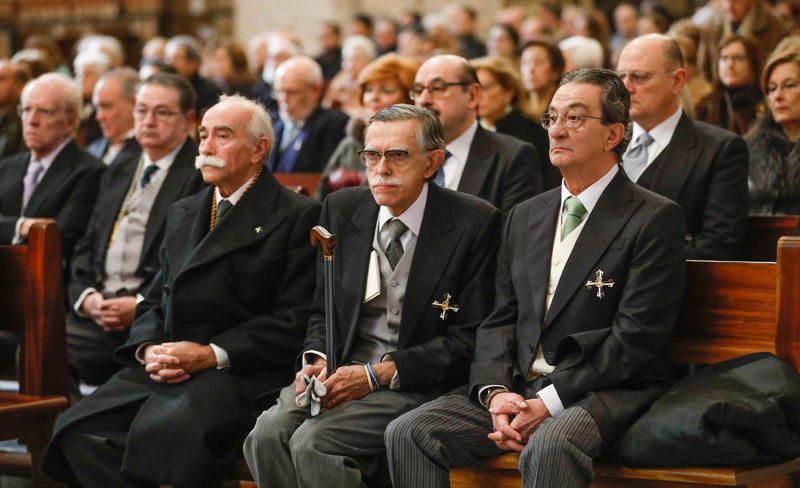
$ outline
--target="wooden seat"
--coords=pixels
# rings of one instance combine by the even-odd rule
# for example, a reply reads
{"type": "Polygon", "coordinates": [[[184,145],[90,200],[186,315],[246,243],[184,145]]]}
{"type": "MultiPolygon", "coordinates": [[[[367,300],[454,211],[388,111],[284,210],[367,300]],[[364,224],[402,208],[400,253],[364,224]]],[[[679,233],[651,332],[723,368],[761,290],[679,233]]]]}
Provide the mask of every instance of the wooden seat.
{"type": "MultiPolygon", "coordinates": [[[[672,346],[671,356],[674,362],[707,364],[754,352],[764,351],[774,353],[800,370],[800,237],[782,237],[777,243],[777,262],[728,262],[688,261],[686,288],[682,309],[672,346]]],[[[792,475],[800,472],[800,458],[778,463],[736,467],[636,469],[602,461],[596,462],[594,488],[644,487],[686,487],[739,486],[775,488],[792,486],[792,475]]],[[[451,470],[451,488],[474,488],[491,486],[495,488],[519,487],[521,483],[517,469],[518,455],[511,453],[490,460],[478,466],[451,470]]]]}
{"type": "Polygon", "coordinates": [[[31,476],[35,487],[55,485],[40,473],[39,468],[44,448],[51,435],[53,423],[58,413],[68,406],[68,385],[65,332],[65,318],[59,231],[56,224],[35,224],[30,231],[27,245],[0,247],[0,328],[17,332],[20,338],[19,393],[0,393],[0,440],[18,439],[28,447],[29,454],[0,453],[0,472],[15,475],[31,476]]]}
{"type": "Polygon", "coordinates": [[[274,173],[274,175],[279,182],[284,186],[291,189],[297,193],[308,196],[315,196],[321,176],[321,173],[303,172],[297,173],[274,173]]]}
{"type": "Polygon", "coordinates": [[[741,260],[756,261],[776,261],[776,245],[780,237],[795,235],[800,217],[796,215],[777,215],[775,216],[752,216],[748,217],[746,233],[741,255],[741,260]]]}

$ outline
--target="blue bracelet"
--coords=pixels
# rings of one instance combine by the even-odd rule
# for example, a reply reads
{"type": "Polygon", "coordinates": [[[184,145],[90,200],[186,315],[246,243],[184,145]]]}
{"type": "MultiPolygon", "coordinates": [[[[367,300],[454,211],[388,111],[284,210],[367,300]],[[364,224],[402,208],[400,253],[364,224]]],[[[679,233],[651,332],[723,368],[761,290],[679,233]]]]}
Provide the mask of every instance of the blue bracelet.
{"type": "Polygon", "coordinates": [[[373,382],[376,387],[376,389],[384,389],[384,387],[378,380],[377,374],[375,372],[371,364],[369,363],[365,363],[365,365],[370,376],[373,382]]]}

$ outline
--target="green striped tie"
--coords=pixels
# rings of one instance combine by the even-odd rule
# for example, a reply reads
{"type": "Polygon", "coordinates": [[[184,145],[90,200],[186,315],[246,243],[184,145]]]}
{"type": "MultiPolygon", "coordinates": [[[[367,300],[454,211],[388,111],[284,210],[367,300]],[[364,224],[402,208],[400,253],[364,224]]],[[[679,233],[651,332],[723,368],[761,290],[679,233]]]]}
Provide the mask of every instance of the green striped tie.
{"type": "Polygon", "coordinates": [[[562,241],[576,228],[580,225],[582,217],[587,211],[586,209],[577,197],[571,196],[565,200],[564,205],[567,211],[562,223],[561,239],[562,241]]]}

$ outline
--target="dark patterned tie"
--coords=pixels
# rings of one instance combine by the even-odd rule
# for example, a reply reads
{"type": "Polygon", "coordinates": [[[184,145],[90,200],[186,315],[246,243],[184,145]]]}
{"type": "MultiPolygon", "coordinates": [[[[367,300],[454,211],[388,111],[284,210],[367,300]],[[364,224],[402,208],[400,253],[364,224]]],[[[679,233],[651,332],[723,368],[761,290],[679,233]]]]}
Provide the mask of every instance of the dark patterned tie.
{"type": "Polygon", "coordinates": [[[385,254],[391,266],[392,270],[394,270],[397,264],[404,254],[404,250],[400,238],[409,228],[399,219],[391,219],[386,224],[388,227],[391,239],[389,244],[385,250],[385,254]]]}
{"type": "Polygon", "coordinates": [[[158,166],[154,164],[151,164],[144,168],[141,178],[140,183],[141,181],[141,187],[144,188],[148,186],[155,172],[159,170],[158,166]]]}
{"type": "Polygon", "coordinates": [[[434,178],[434,183],[441,187],[445,187],[444,172],[444,165],[448,158],[452,156],[451,152],[445,149],[445,157],[442,163],[437,170],[437,172],[434,178]]]}
{"type": "Polygon", "coordinates": [[[233,206],[229,200],[223,199],[218,203],[216,213],[216,221],[219,222],[233,206]]]}

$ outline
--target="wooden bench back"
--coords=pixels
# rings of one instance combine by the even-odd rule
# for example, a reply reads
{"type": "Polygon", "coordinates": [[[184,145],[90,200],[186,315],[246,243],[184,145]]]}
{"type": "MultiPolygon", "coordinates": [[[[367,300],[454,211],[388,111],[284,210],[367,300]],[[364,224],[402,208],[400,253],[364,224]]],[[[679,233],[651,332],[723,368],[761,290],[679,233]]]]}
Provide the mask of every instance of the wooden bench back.
{"type": "Polygon", "coordinates": [[[688,261],[686,289],[682,308],[672,347],[672,358],[674,362],[706,364],[749,353],[763,351],[772,352],[800,369],[800,237],[782,237],[777,244],[777,262],[732,262],[688,261]]]}
{"type": "Polygon", "coordinates": [[[313,197],[316,193],[319,182],[321,177],[321,173],[301,172],[297,173],[274,173],[274,175],[281,184],[301,194],[313,197]]]}
{"type": "Polygon", "coordinates": [[[796,215],[783,215],[779,216],[748,216],[747,228],[741,254],[741,259],[751,261],[775,261],[777,244],[780,237],[795,235],[800,217],[796,215]]]}
{"type": "Polygon", "coordinates": [[[28,395],[68,395],[68,379],[65,331],[65,308],[62,278],[60,235],[57,225],[53,224],[36,224],[31,228],[27,245],[0,246],[0,329],[18,332],[20,339],[19,379],[21,393],[28,395]]]}

